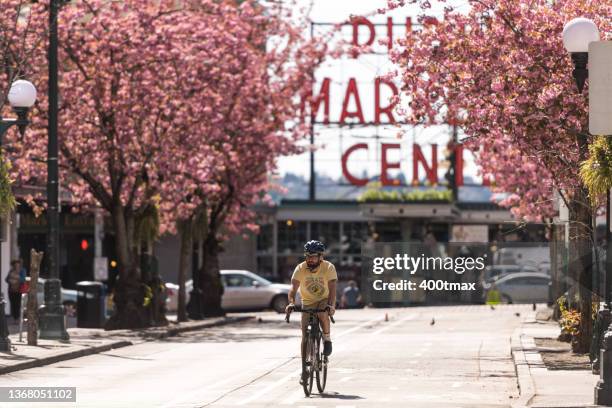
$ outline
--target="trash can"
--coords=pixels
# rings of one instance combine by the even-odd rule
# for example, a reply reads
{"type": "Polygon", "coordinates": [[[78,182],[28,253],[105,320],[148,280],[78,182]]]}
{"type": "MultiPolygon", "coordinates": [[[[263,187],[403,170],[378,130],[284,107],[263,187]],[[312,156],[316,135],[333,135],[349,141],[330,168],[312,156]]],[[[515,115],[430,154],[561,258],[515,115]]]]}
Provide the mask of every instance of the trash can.
{"type": "Polygon", "coordinates": [[[76,283],[77,295],[77,327],[82,328],[103,328],[105,321],[105,309],[104,304],[105,300],[103,284],[101,282],[89,281],[82,281],[76,283]]]}

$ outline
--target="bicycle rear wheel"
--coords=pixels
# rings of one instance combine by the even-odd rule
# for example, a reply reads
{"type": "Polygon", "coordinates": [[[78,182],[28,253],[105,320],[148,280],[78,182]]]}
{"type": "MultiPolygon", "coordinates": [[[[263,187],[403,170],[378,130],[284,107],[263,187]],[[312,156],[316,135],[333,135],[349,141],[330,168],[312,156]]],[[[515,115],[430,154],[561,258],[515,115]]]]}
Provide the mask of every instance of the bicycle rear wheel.
{"type": "Polygon", "coordinates": [[[317,388],[319,393],[323,393],[326,385],[327,375],[327,364],[328,360],[327,357],[323,355],[320,349],[321,338],[319,337],[317,341],[317,350],[316,352],[318,357],[317,360],[317,365],[316,376],[317,388]]]}

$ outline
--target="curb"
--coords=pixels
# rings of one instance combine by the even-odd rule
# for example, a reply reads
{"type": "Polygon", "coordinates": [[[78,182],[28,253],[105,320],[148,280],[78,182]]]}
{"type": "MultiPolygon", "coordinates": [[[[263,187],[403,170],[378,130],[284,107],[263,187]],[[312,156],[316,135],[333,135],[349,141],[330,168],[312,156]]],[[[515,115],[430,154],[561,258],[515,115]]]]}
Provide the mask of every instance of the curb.
{"type": "MultiPolygon", "coordinates": [[[[78,358],[128,346],[135,345],[135,342],[126,340],[119,340],[96,346],[88,347],[82,349],[31,360],[3,367],[0,367],[0,375],[32,368],[53,364],[59,362],[78,358]]],[[[207,328],[226,325],[250,320],[255,318],[255,316],[238,316],[236,317],[227,317],[218,320],[198,323],[181,327],[168,327],[164,330],[149,333],[145,330],[131,332],[137,335],[146,342],[175,336],[182,333],[207,328]]]]}
{"type": "MultiPolygon", "coordinates": [[[[511,337],[511,353],[513,360],[520,395],[518,399],[511,404],[511,408],[521,408],[528,407],[530,402],[535,396],[536,391],[535,384],[531,375],[529,362],[524,348],[522,334],[522,327],[515,329],[511,337]]],[[[539,353],[535,352],[531,352],[528,354],[537,354],[539,358],[539,353]]]]}
{"type": "Polygon", "coordinates": [[[112,349],[125,347],[134,344],[130,341],[120,340],[97,346],[89,347],[82,349],[69,352],[27,361],[9,366],[0,367],[0,375],[6,374],[12,372],[33,368],[73,359],[103,352],[108,351],[112,349]]]}

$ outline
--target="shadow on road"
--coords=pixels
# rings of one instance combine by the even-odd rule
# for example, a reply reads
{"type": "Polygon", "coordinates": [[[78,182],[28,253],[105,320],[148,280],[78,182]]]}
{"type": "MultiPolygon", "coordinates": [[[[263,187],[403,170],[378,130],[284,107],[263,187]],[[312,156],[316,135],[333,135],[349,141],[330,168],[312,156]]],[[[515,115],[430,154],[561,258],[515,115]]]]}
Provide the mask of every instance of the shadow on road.
{"type": "Polygon", "coordinates": [[[343,394],[341,394],[337,392],[325,392],[325,393],[317,395],[315,394],[311,395],[311,398],[315,398],[318,397],[324,399],[328,399],[349,400],[361,400],[366,398],[357,395],[343,394]]]}
{"type": "Polygon", "coordinates": [[[180,335],[157,340],[161,342],[174,343],[208,343],[245,342],[279,340],[291,338],[297,338],[300,333],[296,331],[295,335],[281,335],[277,333],[243,332],[245,331],[234,332],[222,331],[211,331],[209,332],[197,332],[185,333],[180,335]]]}

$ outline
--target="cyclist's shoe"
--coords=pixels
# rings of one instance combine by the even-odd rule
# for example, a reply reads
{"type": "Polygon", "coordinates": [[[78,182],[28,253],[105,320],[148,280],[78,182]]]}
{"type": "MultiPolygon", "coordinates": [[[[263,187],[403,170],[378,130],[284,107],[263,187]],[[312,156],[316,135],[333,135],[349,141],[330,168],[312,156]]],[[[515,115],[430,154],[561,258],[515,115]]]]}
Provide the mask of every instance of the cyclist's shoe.
{"type": "Polygon", "coordinates": [[[326,357],[327,356],[331,355],[332,351],[332,342],[330,341],[324,341],[324,349],[323,353],[326,357]]]}

